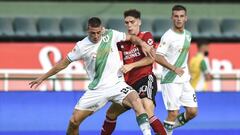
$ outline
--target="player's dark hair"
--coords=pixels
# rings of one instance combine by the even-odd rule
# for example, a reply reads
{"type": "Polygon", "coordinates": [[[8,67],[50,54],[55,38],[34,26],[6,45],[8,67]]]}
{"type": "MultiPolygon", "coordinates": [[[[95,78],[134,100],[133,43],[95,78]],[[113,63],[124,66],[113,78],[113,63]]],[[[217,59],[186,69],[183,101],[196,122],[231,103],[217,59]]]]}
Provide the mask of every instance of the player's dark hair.
{"type": "Polygon", "coordinates": [[[88,22],[88,26],[95,27],[100,27],[101,25],[101,20],[97,17],[93,17],[89,19],[88,22]]]}
{"type": "Polygon", "coordinates": [[[185,7],[181,5],[174,5],[172,9],[172,13],[173,11],[177,11],[184,10],[186,14],[187,12],[187,11],[186,7],[185,7]]]}
{"type": "Polygon", "coordinates": [[[198,40],[197,43],[197,48],[199,49],[200,48],[204,45],[208,45],[209,43],[209,41],[208,40],[200,39],[202,40],[198,40]]]}
{"type": "Polygon", "coordinates": [[[141,15],[140,11],[139,11],[135,9],[129,9],[130,10],[126,10],[124,13],[124,17],[125,19],[128,15],[129,16],[139,19],[141,18],[141,15]]]}

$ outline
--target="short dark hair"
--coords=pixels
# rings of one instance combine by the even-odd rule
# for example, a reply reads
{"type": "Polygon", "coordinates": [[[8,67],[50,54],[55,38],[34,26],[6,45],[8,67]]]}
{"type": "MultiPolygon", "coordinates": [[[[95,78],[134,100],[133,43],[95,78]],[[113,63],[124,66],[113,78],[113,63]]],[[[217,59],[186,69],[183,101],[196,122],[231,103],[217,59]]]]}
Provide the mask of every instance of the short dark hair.
{"type": "Polygon", "coordinates": [[[135,9],[129,9],[130,10],[126,10],[124,13],[124,17],[125,19],[128,15],[129,16],[139,19],[141,18],[141,15],[140,11],[139,11],[135,9]]]}
{"type": "Polygon", "coordinates": [[[88,28],[89,26],[94,27],[100,27],[101,26],[101,22],[100,18],[96,17],[93,17],[89,19],[88,22],[88,28]]]}
{"type": "Polygon", "coordinates": [[[172,9],[172,13],[174,11],[184,10],[185,12],[186,14],[187,12],[186,6],[185,8],[183,5],[174,5],[172,9]]]}
{"type": "Polygon", "coordinates": [[[204,45],[208,45],[209,43],[209,41],[204,39],[201,39],[196,41],[197,43],[197,48],[200,48],[204,45]]]}

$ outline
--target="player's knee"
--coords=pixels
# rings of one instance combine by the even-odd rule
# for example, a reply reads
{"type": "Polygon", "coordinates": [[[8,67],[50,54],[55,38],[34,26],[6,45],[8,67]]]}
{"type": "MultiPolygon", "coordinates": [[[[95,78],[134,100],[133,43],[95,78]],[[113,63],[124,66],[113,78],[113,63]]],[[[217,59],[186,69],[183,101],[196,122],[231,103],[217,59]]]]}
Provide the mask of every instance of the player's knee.
{"type": "Polygon", "coordinates": [[[72,128],[78,128],[80,124],[81,123],[77,121],[73,118],[71,118],[69,122],[69,126],[72,128]]]}
{"type": "Polygon", "coordinates": [[[178,114],[179,114],[178,111],[168,111],[168,117],[170,117],[174,119],[177,118],[178,114]]]}
{"type": "Polygon", "coordinates": [[[137,97],[133,99],[132,102],[133,107],[136,106],[142,105],[141,99],[138,97],[137,97]]]}
{"type": "Polygon", "coordinates": [[[188,109],[187,112],[188,119],[191,119],[197,116],[198,111],[197,108],[190,108],[192,109],[188,109]]]}
{"type": "Polygon", "coordinates": [[[106,114],[108,118],[113,119],[117,119],[118,115],[117,113],[110,109],[108,109],[107,112],[107,114],[106,114]]]}
{"type": "Polygon", "coordinates": [[[132,109],[134,109],[137,114],[140,114],[144,112],[145,114],[146,112],[144,108],[140,98],[138,97],[139,98],[134,98],[136,99],[132,100],[131,105],[132,105],[132,109]]]}

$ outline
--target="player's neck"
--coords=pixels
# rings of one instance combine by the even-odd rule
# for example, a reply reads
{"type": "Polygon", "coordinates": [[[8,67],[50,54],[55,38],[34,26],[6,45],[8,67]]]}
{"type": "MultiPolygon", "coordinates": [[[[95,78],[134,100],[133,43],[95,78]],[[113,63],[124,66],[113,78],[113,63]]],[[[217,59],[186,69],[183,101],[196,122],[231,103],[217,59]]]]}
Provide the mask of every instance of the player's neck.
{"type": "Polygon", "coordinates": [[[184,27],[179,28],[175,27],[173,27],[173,31],[180,34],[184,33],[184,27]]]}
{"type": "Polygon", "coordinates": [[[138,37],[141,33],[141,31],[138,31],[136,34],[138,37]]]}

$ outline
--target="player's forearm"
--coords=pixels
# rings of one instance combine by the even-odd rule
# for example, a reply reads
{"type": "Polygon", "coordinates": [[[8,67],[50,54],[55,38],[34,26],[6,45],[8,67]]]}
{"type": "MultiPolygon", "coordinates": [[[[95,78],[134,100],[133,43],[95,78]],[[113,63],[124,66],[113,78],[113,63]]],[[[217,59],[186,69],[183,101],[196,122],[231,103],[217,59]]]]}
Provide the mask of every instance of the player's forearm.
{"type": "Polygon", "coordinates": [[[168,62],[167,61],[162,55],[156,54],[156,58],[155,61],[159,64],[168,69],[172,71],[175,71],[176,69],[176,67],[168,62]]]}
{"type": "Polygon", "coordinates": [[[141,67],[144,66],[152,64],[154,61],[152,58],[148,57],[144,57],[144,58],[136,62],[132,63],[133,68],[141,67]]]}
{"type": "Polygon", "coordinates": [[[70,63],[68,60],[64,59],[65,60],[62,60],[58,63],[51,69],[46,73],[45,74],[41,76],[41,80],[45,80],[50,77],[56,74],[67,67],[70,63]]]}
{"type": "Polygon", "coordinates": [[[56,74],[60,71],[61,71],[61,69],[53,67],[52,69],[47,72],[47,73],[42,76],[41,75],[41,80],[45,80],[50,77],[56,74]]]}

